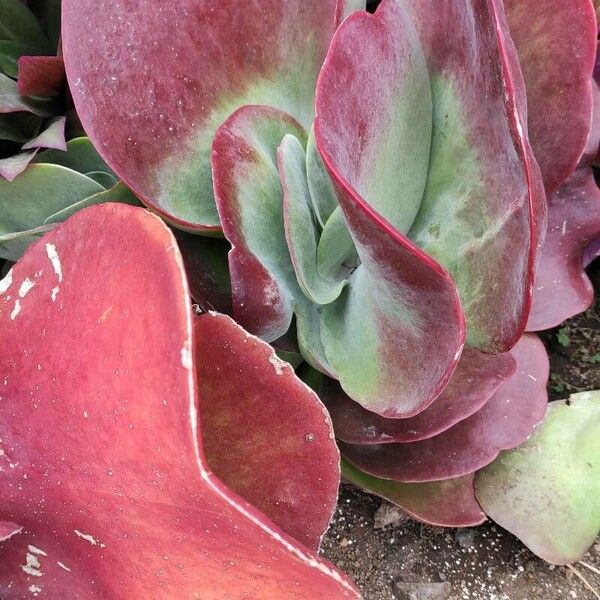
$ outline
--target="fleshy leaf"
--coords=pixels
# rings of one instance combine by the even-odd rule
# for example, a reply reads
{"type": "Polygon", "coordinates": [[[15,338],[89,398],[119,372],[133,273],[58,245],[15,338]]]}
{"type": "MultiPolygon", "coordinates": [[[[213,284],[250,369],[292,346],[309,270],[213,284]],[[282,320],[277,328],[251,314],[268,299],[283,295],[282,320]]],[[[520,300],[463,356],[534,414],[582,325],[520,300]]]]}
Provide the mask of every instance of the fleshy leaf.
{"type": "Polygon", "coordinates": [[[514,534],[536,554],[548,562],[559,564],[566,564],[580,560],[600,531],[600,392],[583,392],[571,396],[570,400],[550,403],[545,417],[530,438],[519,447],[501,454],[496,461],[477,474],[476,485],[477,498],[488,515],[500,525],[514,534]]]}
{"type": "Polygon", "coordinates": [[[50,148],[62,151],[67,151],[67,145],[65,137],[65,132],[66,116],[53,118],[46,125],[46,129],[34,138],[30,140],[22,146],[23,149],[46,148],[50,148]]]}
{"type": "Polygon", "coordinates": [[[238,107],[250,104],[265,104],[286,111],[308,129],[313,119],[315,82],[336,24],[336,0],[263,0],[259,2],[188,0],[155,5],[144,0],[115,0],[109,3],[99,3],[95,0],[64,0],[63,5],[63,51],[67,73],[76,107],[85,128],[96,147],[119,176],[144,201],[183,229],[219,230],[219,220],[213,199],[210,169],[210,144],[217,128],[238,107]],[[146,93],[140,93],[138,82],[143,80],[146,93]]]}
{"type": "Polygon", "coordinates": [[[574,170],[585,147],[590,129],[590,118],[592,110],[591,81],[595,57],[597,27],[593,6],[589,0],[537,0],[533,2],[521,0],[504,0],[511,36],[516,46],[526,85],[529,139],[542,173],[547,194],[556,190],[574,170]]]}
{"type": "Polygon", "coordinates": [[[12,79],[0,73],[0,113],[30,112],[39,116],[48,117],[55,115],[56,105],[49,101],[42,99],[28,98],[24,98],[19,95],[17,88],[17,83],[12,79]]]}
{"type": "Polygon", "coordinates": [[[500,355],[487,355],[466,347],[448,384],[439,396],[424,410],[412,418],[404,419],[386,419],[363,408],[345,394],[337,382],[329,380],[325,383],[322,396],[333,421],[336,435],[341,441],[353,444],[378,444],[398,442],[405,443],[430,438],[437,435],[472,415],[481,408],[515,371],[516,365],[514,358],[508,353],[500,355]]]}
{"type": "Polygon", "coordinates": [[[39,153],[34,162],[52,163],[66,167],[84,174],[92,172],[106,172],[114,175],[114,173],[102,159],[88,137],[79,137],[67,141],[67,152],[53,150],[49,150],[39,153]]]}
{"type": "Polygon", "coordinates": [[[283,191],[283,215],[285,232],[288,248],[298,283],[306,296],[314,303],[323,305],[332,302],[339,296],[344,285],[344,279],[336,279],[325,276],[318,270],[317,253],[319,238],[319,228],[313,209],[306,173],[306,154],[300,141],[292,135],[287,134],[278,149],[277,160],[283,191]]]}
{"type": "Polygon", "coordinates": [[[18,534],[22,531],[23,527],[15,523],[0,520],[0,542],[3,542],[9,539],[14,535],[18,534]]]}
{"type": "Polygon", "coordinates": [[[525,334],[511,352],[517,363],[517,371],[492,397],[482,408],[471,416],[436,436],[416,442],[373,445],[357,445],[340,443],[340,449],[344,457],[357,467],[374,476],[406,482],[425,482],[459,477],[473,472],[492,462],[501,450],[515,447],[529,436],[533,428],[543,417],[547,402],[546,384],[549,370],[548,359],[543,343],[534,334],[525,334]]]}
{"type": "Polygon", "coordinates": [[[107,204],[82,211],[32,247],[3,282],[0,300],[2,396],[0,423],[2,454],[0,520],[21,524],[24,530],[0,545],[0,595],[7,600],[29,597],[32,584],[41,588],[48,598],[124,599],[157,597],[218,599],[229,597],[283,598],[293,595],[304,599],[358,597],[352,585],[336,570],[282,532],[263,515],[229,490],[207,468],[198,439],[195,362],[208,359],[193,353],[192,318],[182,260],[172,235],[161,220],[143,209],[107,204]]]}
{"type": "MultiPolygon", "coordinates": [[[[11,182],[0,179],[0,236],[22,232],[44,225],[49,216],[94,194],[105,191],[103,187],[88,177],[60,166],[44,164],[35,164],[30,166],[11,182]]],[[[22,251],[22,244],[11,250],[9,240],[0,238],[0,257],[15,260],[14,253],[22,251]]]]}
{"type": "Polygon", "coordinates": [[[421,483],[404,483],[382,479],[366,474],[343,459],[342,464],[342,472],[344,479],[366,491],[386,499],[400,507],[414,519],[432,525],[450,527],[468,527],[480,524],[485,521],[485,515],[476,500],[473,486],[474,474],[452,479],[421,483]]]}
{"type": "Polygon", "coordinates": [[[22,173],[34,158],[37,150],[31,150],[29,151],[24,151],[5,158],[0,159],[0,176],[9,182],[14,180],[18,175],[22,173]]]}
{"type": "Polygon", "coordinates": [[[567,181],[553,194],[548,198],[549,210],[548,232],[544,244],[536,276],[532,309],[528,323],[528,330],[535,331],[551,328],[565,320],[587,309],[593,301],[594,293],[592,285],[584,270],[583,257],[587,245],[595,239],[600,238],[600,190],[595,182],[592,168],[583,168],[574,172],[567,181]]]}
{"type": "Polygon", "coordinates": [[[19,0],[0,0],[0,40],[6,40],[13,41],[23,45],[29,50],[24,53],[41,54],[51,53],[52,49],[38,21],[34,15],[24,3],[19,0]]]}
{"type": "Polygon", "coordinates": [[[399,231],[396,241],[424,263],[426,259],[412,243],[441,263],[456,282],[467,319],[469,343],[483,351],[499,353],[510,349],[524,329],[529,308],[537,244],[543,235],[545,206],[541,179],[526,138],[524,91],[515,52],[506,28],[502,8],[496,0],[457,2],[383,0],[375,14],[354,13],[338,28],[318,82],[315,129],[317,144],[326,165],[337,186],[340,203],[364,199],[368,207],[399,231]],[[402,44],[410,44],[402,55],[402,44]]]}
{"type": "Polygon", "coordinates": [[[338,23],[339,23],[350,14],[355,11],[362,10],[366,10],[367,0],[338,0],[337,4],[336,13],[336,19],[338,23]]]}
{"type": "Polygon", "coordinates": [[[39,96],[43,97],[58,96],[63,92],[66,82],[64,63],[62,57],[52,56],[20,56],[18,63],[18,76],[17,85],[20,96],[39,96]]]}
{"type": "Polygon", "coordinates": [[[24,143],[33,137],[38,134],[42,122],[41,118],[30,113],[20,112],[22,113],[14,113],[0,114],[0,140],[7,140],[20,143],[24,143]]]}
{"type": "Polygon", "coordinates": [[[264,513],[283,530],[309,547],[316,550],[335,510],[340,476],[339,453],[333,441],[333,430],[327,412],[316,394],[296,377],[291,366],[279,359],[269,345],[246,332],[227,316],[210,313],[197,317],[194,328],[197,356],[206,358],[197,362],[202,434],[205,454],[210,468],[226,485],[264,513]]]}
{"type": "Polygon", "coordinates": [[[277,149],[284,136],[290,133],[303,140],[307,138],[301,126],[288,115],[276,109],[264,106],[244,106],[238,110],[219,127],[212,145],[212,165],[215,196],[224,233],[232,246],[229,258],[233,299],[234,318],[249,331],[270,342],[285,333],[290,325],[294,307],[294,297],[300,295],[286,242],[283,218],[283,193],[277,168],[277,149]]]}

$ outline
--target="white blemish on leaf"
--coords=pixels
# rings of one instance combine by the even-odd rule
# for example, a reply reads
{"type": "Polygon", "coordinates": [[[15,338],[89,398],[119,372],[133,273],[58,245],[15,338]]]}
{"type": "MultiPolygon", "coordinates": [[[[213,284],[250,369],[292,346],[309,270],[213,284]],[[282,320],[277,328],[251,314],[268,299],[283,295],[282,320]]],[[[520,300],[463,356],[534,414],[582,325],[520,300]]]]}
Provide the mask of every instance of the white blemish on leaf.
{"type": "Polygon", "coordinates": [[[181,362],[183,367],[191,371],[193,365],[191,351],[187,342],[186,342],[181,350],[181,362]]]}
{"type": "Polygon", "coordinates": [[[76,529],[74,531],[77,536],[89,542],[90,544],[100,546],[98,547],[104,548],[105,544],[100,543],[99,541],[95,539],[92,535],[84,533],[76,529]]]}
{"type": "Polygon", "coordinates": [[[30,290],[35,286],[35,282],[30,279],[27,276],[23,281],[18,291],[18,294],[20,298],[21,298],[25,297],[30,290]]]}
{"type": "Polygon", "coordinates": [[[0,536],[0,542],[6,541],[7,540],[21,532],[24,528],[21,526],[14,530],[3,536],[0,536]]]}
{"type": "Polygon", "coordinates": [[[12,283],[12,269],[10,269],[2,280],[0,280],[0,293],[5,293],[11,285],[12,283]]]}
{"type": "Polygon", "coordinates": [[[283,370],[288,364],[283,361],[274,353],[269,357],[269,362],[273,365],[276,375],[279,376],[283,374],[283,370]]]}
{"type": "Polygon", "coordinates": [[[19,299],[15,300],[15,304],[10,316],[11,320],[13,320],[17,317],[21,310],[21,304],[19,299]]]}
{"type": "Polygon", "coordinates": [[[29,575],[37,577],[41,577],[43,574],[40,569],[41,565],[36,555],[30,552],[26,553],[26,564],[21,566],[22,570],[29,575]]]}
{"type": "Polygon", "coordinates": [[[64,570],[68,572],[71,572],[71,569],[69,568],[61,562],[59,561],[57,561],[58,566],[64,570]]]}
{"type": "Polygon", "coordinates": [[[28,548],[29,552],[30,552],[37,555],[47,556],[47,553],[33,545],[28,545],[28,548]]]}
{"type": "Polygon", "coordinates": [[[33,584],[27,589],[35,596],[37,596],[39,592],[43,591],[42,590],[42,588],[33,584]]]}
{"type": "Polygon", "coordinates": [[[60,287],[56,286],[52,289],[51,294],[51,298],[53,302],[56,300],[57,295],[59,291],[59,288],[60,287]]]}
{"type": "Polygon", "coordinates": [[[59,256],[56,249],[55,245],[49,243],[45,243],[46,251],[48,257],[52,264],[54,270],[59,282],[62,282],[63,277],[62,272],[62,268],[59,256]]]}

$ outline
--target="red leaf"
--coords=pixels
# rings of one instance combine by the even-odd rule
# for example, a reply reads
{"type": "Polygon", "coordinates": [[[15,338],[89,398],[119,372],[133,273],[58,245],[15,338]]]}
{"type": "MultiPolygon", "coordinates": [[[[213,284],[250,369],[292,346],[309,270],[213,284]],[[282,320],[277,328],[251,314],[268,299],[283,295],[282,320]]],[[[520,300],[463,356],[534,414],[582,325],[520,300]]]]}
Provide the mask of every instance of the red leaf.
{"type": "Polygon", "coordinates": [[[281,598],[293,595],[303,598],[357,596],[345,577],[278,530],[268,519],[229,490],[207,468],[198,443],[195,369],[193,362],[192,320],[183,263],[173,237],[158,217],[132,206],[104,204],[81,211],[31,247],[0,286],[0,396],[0,468],[0,520],[21,524],[24,530],[0,546],[0,597],[8,599],[29,597],[33,585],[50,598],[120,599],[141,598],[281,598]]]}
{"type": "Polygon", "coordinates": [[[20,96],[33,96],[48,97],[60,95],[63,91],[66,83],[65,69],[62,57],[50,56],[20,56],[18,63],[18,76],[17,85],[20,96]]]}

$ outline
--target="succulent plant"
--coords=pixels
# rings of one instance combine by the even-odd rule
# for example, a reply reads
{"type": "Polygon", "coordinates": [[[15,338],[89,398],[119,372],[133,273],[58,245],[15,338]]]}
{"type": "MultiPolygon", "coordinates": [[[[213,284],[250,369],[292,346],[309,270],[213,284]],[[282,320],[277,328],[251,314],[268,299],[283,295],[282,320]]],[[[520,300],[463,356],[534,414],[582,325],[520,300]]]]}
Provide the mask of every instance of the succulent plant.
{"type": "MultiPolygon", "coordinates": [[[[566,505],[576,526],[564,550],[552,519],[536,520],[537,534],[522,517],[558,490],[568,495],[585,476],[593,441],[571,455],[569,441],[548,450],[549,430],[565,435],[573,418],[581,430],[596,431],[598,417],[594,402],[578,401],[574,411],[547,403],[548,358],[536,331],[552,326],[590,305],[592,290],[584,271],[600,240],[599,197],[592,170],[600,140],[594,69],[597,27],[591,1],[459,0],[383,0],[371,14],[360,0],[257,0],[253,2],[182,0],[178,2],[63,0],[62,49],[73,101],[88,137],[69,141],[66,153],[47,149],[12,182],[0,182],[0,250],[11,261],[36,242],[1,285],[3,335],[20,341],[1,356],[17,383],[18,408],[0,409],[0,437],[15,436],[25,463],[32,459],[23,440],[44,423],[59,424],[47,392],[35,401],[38,357],[69,337],[91,336],[92,355],[67,345],[52,364],[59,374],[77,364],[90,395],[99,397],[98,421],[88,421],[99,441],[118,439],[114,453],[124,465],[113,485],[147,490],[153,465],[181,491],[157,485],[158,504],[179,507],[179,522],[157,507],[153,525],[136,521],[135,537],[165,541],[145,549],[147,563],[167,574],[165,588],[185,596],[202,584],[201,595],[256,591],[260,581],[248,563],[260,560],[249,545],[274,544],[287,556],[278,568],[269,558],[262,590],[278,598],[294,579],[308,598],[320,584],[327,598],[355,593],[343,577],[294,544],[213,480],[198,450],[192,371],[198,373],[201,424],[208,465],[230,487],[302,543],[315,549],[331,514],[336,476],[328,413],[343,456],[342,473],[348,481],[398,504],[415,519],[443,526],[473,526],[491,515],[549,561],[573,560],[598,530],[595,510],[583,515],[581,496],[594,496],[592,483],[552,507],[559,513],[566,505]],[[160,553],[180,557],[204,548],[207,577],[201,581],[161,566],[160,553]],[[42,280],[41,260],[52,263],[57,239],[70,269],[69,288],[42,280]],[[117,417],[129,402],[136,408],[130,443],[120,440],[117,417]],[[155,452],[138,467],[142,450],[154,436],[176,453],[174,462],[155,452]],[[137,207],[89,205],[112,201],[136,204],[138,199],[177,231],[172,239],[158,219],[137,207]],[[127,351],[127,379],[103,370],[120,350],[127,351]],[[211,528],[225,521],[244,533],[215,544],[211,528]],[[277,356],[265,342],[297,367],[298,374],[318,392],[329,413],[277,356]],[[23,309],[44,288],[46,293],[31,324],[23,309]],[[216,576],[224,557],[231,557],[243,582],[237,589],[236,571],[216,576]],[[188,292],[199,306],[192,350],[188,292]],[[510,486],[532,492],[530,504],[515,505],[510,486]],[[161,389],[173,391],[175,406],[164,414],[160,405],[161,389]],[[49,342],[31,347],[32,331],[42,327],[49,342]],[[93,308],[76,302],[95,293],[101,300],[93,308]],[[319,583],[306,578],[305,565],[316,565],[319,583]],[[24,398],[43,410],[25,412],[24,398]],[[195,504],[210,513],[201,518],[190,507],[195,504]],[[286,580],[284,563],[296,565],[286,580]],[[519,465],[532,476],[514,476],[519,465]],[[275,390],[284,400],[268,402],[275,390]]],[[[28,542],[15,534],[20,526],[44,552],[51,543],[101,580],[109,597],[144,596],[144,588],[117,559],[133,552],[107,519],[109,501],[84,514],[89,531],[74,525],[78,506],[92,498],[88,473],[81,469],[83,499],[67,494],[63,525],[81,534],[51,542],[44,513],[16,508],[46,498],[62,500],[57,483],[36,479],[11,495],[0,515],[13,538],[4,572],[13,574],[28,542]],[[79,553],[81,538],[107,554],[106,572],[79,553]],[[115,583],[103,576],[118,571],[115,583]]],[[[63,445],[77,455],[86,436],[70,406],[89,414],[80,391],[60,382],[61,437],[44,430],[38,451],[53,465],[63,445]]],[[[114,504],[128,516],[139,510],[138,498],[114,491],[114,504]]],[[[55,568],[55,595],[65,589],[67,576],[55,568]]],[[[115,473],[103,448],[98,464],[115,473]]],[[[9,472],[0,492],[13,486],[15,475],[9,472]]],[[[91,593],[85,577],[76,580],[83,593],[91,593]]],[[[31,582],[20,574],[16,595],[31,582]]]]}
{"type": "Polygon", "coordinates": [[[0,5],[0,179],[11,181],[25,169],[40,149],[47,148],[66,150],[65,127],[70,116],[70,128],[75,133],[79,130],[73,111],[68,111],[69,103],[66,93],[66,80],[63,60],[59,54],[60,18],[60,0],[34,0],[28,3],[17,0],[1,0],[0,5]]]}

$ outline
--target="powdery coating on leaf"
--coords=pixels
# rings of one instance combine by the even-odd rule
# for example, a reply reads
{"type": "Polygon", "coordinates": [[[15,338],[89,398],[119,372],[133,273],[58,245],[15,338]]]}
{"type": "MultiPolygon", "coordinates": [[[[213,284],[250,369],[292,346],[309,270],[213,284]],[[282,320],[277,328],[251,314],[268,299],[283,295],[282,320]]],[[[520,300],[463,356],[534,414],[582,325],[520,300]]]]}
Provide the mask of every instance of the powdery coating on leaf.
{"type": "Polygon", "coordinates": [[[270,346],[246,332],[227,316],[212,313],[195,318],[195,333],[202,433],[205,453],[210,467],[225,484],[266,514],[287,533],[313,549],[317,549],[335,508],[340,475],[338,450],[333,440],[333,429],[324,408],[317,395],[296,377],[291,366],[278,358],[270,346]]]}
{"type": "Polygon", "coordinates": [[[366,491],[386,499],[400,507],[413,518],[421,522],[436,526],[455,527],[470,527],[480,524],[485,521],[485,516],[475,497],[473,485],[474,475],[470,474],[463,477],[441,481],[421,483],[403,483],[377,478],[363,472],[343,459],[342,464],[343,478],[366,491]]]}
{"type": "Polygon", "coordinates": [[[219,128],[212,143],[211,159],[215,197],[224,233],[232,247],[228,257],[232,286],[233,317],[249,331],[268,341],[281,337],[289,328],[294,307],[294,293],[297,287],[285,237],[282,212],[282,190],[276,164],[276,151],[283,137],[289,132],[302,139],[306,136],[301,126],[289,115],[279,110],[265,106],[244,106],[231,115],[219,128]]]}
{"type": "Polygon", "coordinates": [[[550,403],[545,417],[528,440],[516,449],[501,454],[496,461],[478,473],[476,481],[476,495],[482,506],[492,519],[521,539],[532,551],[545,560],[557,564],[569,564],[581,559],[600,531],[600,406],[600,391],[574,394],[569,400],[550,403]]]}
{"type": "Polygon", "coordinates": [[[584,254],[588,245],[596,240],[600,239],[600,193],[591,168],[586,167],[576,170],[567,181],[553,194],[548,198],[549,212],[549,226],[536,275],[532,310],[528,322],[528,330],[533,331],[548,329],[587,309],[593,301],[593,287],[584,270],[584,254]]]}
{"type": "Polygon", "coordinates": [[[500,451],[517,446],[529,436],[533,428],[543,417],[547,403],[546,385],[549,371],[548,357],[541,341],[534,334],[525,334],[511,352],[517,363],[516,372],[492,397],[478,412],[436,436],[418,442],[359,446],[340,442],[341,454],[355,466],[374,476],[404,482],[428,482],[458,477],[474,472],[493,461],[500,451]]]}
{"type": "Polygon", "coordinates": [[[62,42],[66,69],[75,105],[86,131],[107,162],[139,197],[173,222],[188,229],[219,230],[219,222],[213,199],[209,157],[211,141],[218,126],[238,107],[249,104],[266,104],[286,111],[308,128],[312,122],[315,81],[335,27],[336,0],[230,0],[216,3],[210,0],[179,0],[158,3],[145,0],[116,0],[109,2],[90,0],[67,0],[63,5],[62,42]]]}
{"type": "Polygon", "coordinates": [[[197,594],[209,600],[243,596],[283,598],[292,591],[301,598],[358,596],[343,576],[279,530],[261,514],[226,488],[207,470],[199,445],[195,369],[181,367],[181,349],[192,344],[192,318],[182,260],[172,235],[159,218],[143,210],[124,205],[106,204],[83,210],[32,246],[12,270],[15,282],[43,271],[23,303],[22,316],[11,322],[6,296],[0,297],[0,371],[5,376],[0,407],[0,436],[3,450],[15,467],[0,471],[0,519],[22,525],[22,533],[1,544],[0,597],[8,599],[27,597],[32,580],[22,566],[41,573],[34,582],[51,598],[187,598],[197,594]],[[46,243],[59,250],[62,276],[60,303],[52,303],[50,292],[58,278],[49,266],[46,243]],[[42,550],[46,556],[30,551],[30,545],[42,550]]]}
{"type": "Polygon", "coordinates": [[[547,194],[552,193],[564,182],[574,169],[585,148],[589,133],[592,110],[591,79],[595,56],[597,27],[593,6],[589,0],[504,0],[511,35],[516,45],[526,85],[528,111],[529,139],[542,173],[547,194]]]}
{"type": "Polygon", "coordinates": [[[386,419],[361,407],[344,393],[336,382],[327,379],[323,392],[323,399],[330,412],[337,438],[344,442],[355,444],[377,444],[399,442],[411,442],[430,438],[446,430],[479,410],[516,370],[516,363],[511,354],[495,355],[486,355],[467,347],[462,354],[460,361],[447,386],[437,398],[424,410],[414,417],[406,419],[386,419]]]}

